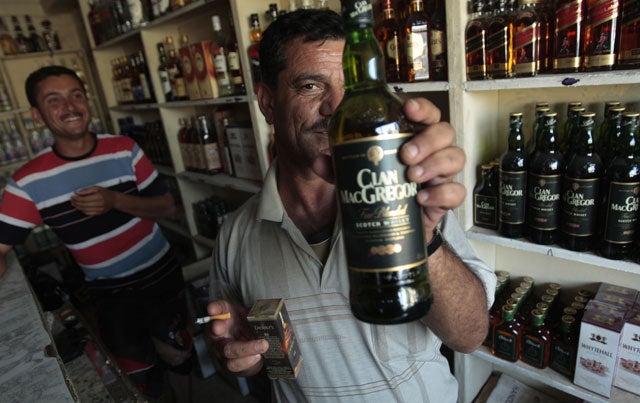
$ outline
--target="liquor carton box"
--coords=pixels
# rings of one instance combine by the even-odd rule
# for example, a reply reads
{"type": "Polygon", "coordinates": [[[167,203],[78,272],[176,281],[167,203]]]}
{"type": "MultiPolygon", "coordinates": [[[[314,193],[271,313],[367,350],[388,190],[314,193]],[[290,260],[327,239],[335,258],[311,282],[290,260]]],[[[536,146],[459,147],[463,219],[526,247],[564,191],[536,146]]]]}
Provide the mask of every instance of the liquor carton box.
{"type": "Polygon", "coordinates": [[[242,127],[230,127],[226,127],[226,133],[235,174],[237,177],[255,180],[261,180],[262,178],[257,151],[254,138],[253,129],[242,127]]]}
{"type": "Polygon", "coordinates": [[[620,388],[636,394],[640,395],[640,309],[633,309],[628,312],[622,331],[619,349],[615,376],[614,385],[620,388]]]}
{"type": "Polygon", "coordinates": [[[257,300],[248,314],[247,318],[253,329],[254,334],[257,338],[266,339],[269,343],[269,350],[263,354],[268,376],[272,379],[280,378],[295,379],[297,375],[302,362],[302,358],[292,325],[283,298],[269,299],[257,300]]]}
{"type": "Polygon", "coordinates": [[[190,48],[194,62],[196,75],[201,99],[202,98],[214,98],[218,97],[218,89],[214,64],[209,51],[210,45],[209,40],[197,43],[191,44],[190,48]]]}
{"type": "Polygon", "coordinates": [[[580,330],[575,373],[573,380],[575,384],[602,395],[606,397],[610,397],[615,375],[618,349],[624,318],[623,310],[617,309],[601,310],[593,306],[585,311],[580,330]]]}
{"type": "Polygon", "coordinates": [[[188,45],[180,48],[179,51],[180,59],[182,67],[186,85],[187,92],[190,99],[197,99],[201,98],[201,96],[198,84],[198,80],[196,76],[196,67],[195,67],[190,47],[188,45]]]}
{"type": "Polygon", "coordinates": [[[594,298],[598,300],[604,300],[599,297],[606,295],[612,295],[612,294],[630,301],[632,306],[638,295],[638,290],[632,288],[621,286],[616,285],[608,283],[601,283],[601,284],[594,298]]]}

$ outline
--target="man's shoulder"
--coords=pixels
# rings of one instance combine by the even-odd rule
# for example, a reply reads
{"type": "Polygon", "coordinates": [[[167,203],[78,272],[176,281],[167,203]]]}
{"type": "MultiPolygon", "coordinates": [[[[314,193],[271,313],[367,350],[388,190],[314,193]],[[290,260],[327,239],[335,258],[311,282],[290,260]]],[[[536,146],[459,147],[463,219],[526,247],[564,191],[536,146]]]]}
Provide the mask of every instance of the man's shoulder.
{"type": "Polygon", "coordinates": [[[12,176],[16,182],[25,177],[36,174],[56,168],[56,159],[52,158],[54,154],[51,148],[47,148],[36,155],[35,157],[28,161],[16,170],[12,176]]]}

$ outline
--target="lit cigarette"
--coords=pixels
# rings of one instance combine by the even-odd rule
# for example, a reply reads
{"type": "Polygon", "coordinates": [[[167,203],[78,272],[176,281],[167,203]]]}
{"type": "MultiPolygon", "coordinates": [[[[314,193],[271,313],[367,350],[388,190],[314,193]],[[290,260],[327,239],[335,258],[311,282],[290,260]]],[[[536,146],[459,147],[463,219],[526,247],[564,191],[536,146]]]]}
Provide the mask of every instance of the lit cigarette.
{"type": "Polygon", "coordinates": [[[229,319],[231,315],[230,314],[229,312],[220,314],[216,315],[208,316],[201,317],[196,319],[195,324],[200,325],[208,323],[213,320],[216,320],[229,319]]]}

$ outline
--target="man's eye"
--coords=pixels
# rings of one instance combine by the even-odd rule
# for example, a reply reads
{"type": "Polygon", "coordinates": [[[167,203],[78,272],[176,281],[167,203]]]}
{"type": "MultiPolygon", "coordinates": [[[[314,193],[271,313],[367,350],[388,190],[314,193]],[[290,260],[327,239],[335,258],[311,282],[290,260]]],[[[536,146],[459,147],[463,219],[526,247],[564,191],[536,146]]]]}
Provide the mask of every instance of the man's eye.
{"type": "Polygon", "coordinates": [[[318,88],[318,86],[316,84],[312,83],[306,83],[308,84],[303,84],[302,87],[303,90],[313,90],[318,88]]]}

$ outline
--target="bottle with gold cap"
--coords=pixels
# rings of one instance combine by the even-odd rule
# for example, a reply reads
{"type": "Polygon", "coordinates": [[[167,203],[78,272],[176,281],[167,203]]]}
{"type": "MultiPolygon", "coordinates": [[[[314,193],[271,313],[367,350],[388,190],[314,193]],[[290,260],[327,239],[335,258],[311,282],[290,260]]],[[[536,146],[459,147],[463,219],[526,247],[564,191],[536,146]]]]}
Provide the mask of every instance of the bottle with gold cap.
{"type": "Polygon", "coordinates": [[[546,368],[549,364],[551,347],[551,336],[549,330],[546,326],[544,321],[545,317],[543,312],[538,309],[533,309],[531,313],[531,319],[529,325],[523,329],[522,336],[522,349],[520,355],[520,359],[526,363],[540,369],[546,368]]]}

